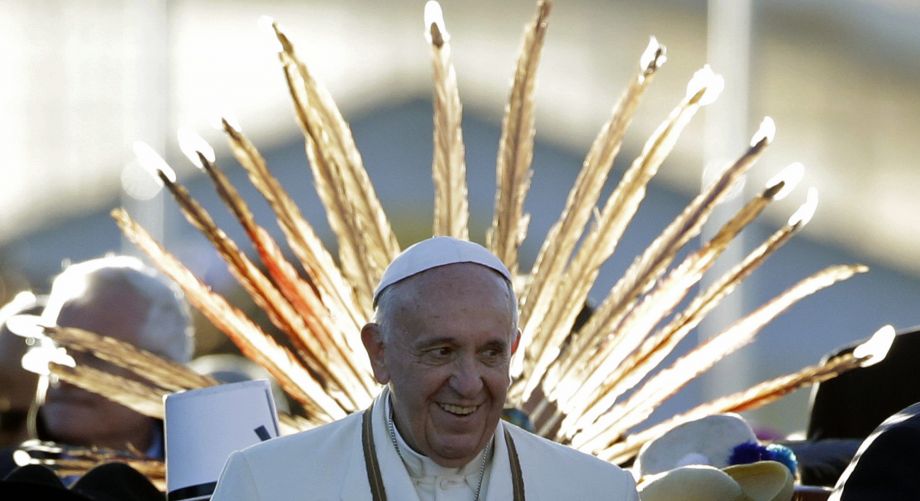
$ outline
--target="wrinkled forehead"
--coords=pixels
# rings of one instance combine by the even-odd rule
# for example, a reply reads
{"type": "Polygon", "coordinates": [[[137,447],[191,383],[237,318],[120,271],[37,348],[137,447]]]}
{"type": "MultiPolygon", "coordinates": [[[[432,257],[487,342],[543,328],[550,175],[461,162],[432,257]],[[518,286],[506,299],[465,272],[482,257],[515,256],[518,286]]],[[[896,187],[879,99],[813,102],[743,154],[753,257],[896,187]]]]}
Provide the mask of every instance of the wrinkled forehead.
{"type": "Polygon", "coordinates": [[[503,275],[488,267],[473,263],[456,263],[433,268],[414,275],[388,287],[380,296],[378,307],[378,319],[412,318],[421,315],[431,321],[436,321],[448,311],[462,310],[472,317],[488,314],[506,316],[513,327],[517,316],[517,303],[510,283],[503,275]]]}
{"type": "Polygon", "coordinates": [[[439,291],[449,295],[457,295],[467,292],[477,292],[484,295],[495,290],[505,297],[511,289],[510,282],[503,275],[492,268],[475,263],[463,262],[434,267],[411,276],[394,285],[405,289],[418,291],[424,294],[439,291]]]}

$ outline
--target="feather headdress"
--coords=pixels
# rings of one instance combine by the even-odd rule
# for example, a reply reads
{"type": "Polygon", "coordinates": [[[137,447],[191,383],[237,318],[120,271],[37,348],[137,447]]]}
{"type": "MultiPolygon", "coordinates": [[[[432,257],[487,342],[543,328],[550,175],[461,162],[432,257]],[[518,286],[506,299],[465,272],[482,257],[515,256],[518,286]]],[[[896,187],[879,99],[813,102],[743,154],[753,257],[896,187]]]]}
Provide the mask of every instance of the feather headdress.
{"type": "MultiPolygon", "coordinates": [[[[517,252],[526,235],[528,218],[523,205],[530,184],[534,137],[534,85],[551,9],[550,0],[539,0],[533,20],[526,26],[503,120],[497,163],[496,207],[486,244],[518,276],[523,348],[512,362],[513,385],[508,405],[529,410],[537,430],[545,436],[615,462],[628,461],[643,443],[675,425],[706,413],[753,408],[800,387],[882,358],[888,345],[880,341],[845,360],[832,360],[708,403],[656,426],[642,425],[656,407],[725,356],[751,342],[766,323],[809,294],[867,270],[861,265],[833,266],[806,278],[666,367],[659,366],[710,310],[806,223],[818,200],[812,190],[805,205],[779,230],[690,301],[683,301],[736,235],[769,204],[793,188],[796,167],[770,181],[709,240],[677,262],[681,250],[697,236],[713,210],[740,181],[772,141],[773,122],[766,118],[747,149],[689,204],[635,260],[584,326],[573,333],[573,327],[603,264],[611,257],[654,176],[697,111],[717,98],[724,81],[707,66],[692,75],[685,94],[647,141],[607,200],[599,204],[601,192],[641,98],[666,59],[666,49],[652,38],[628,85],[592,144],[558,221],[550,228],[530,272],[522,271],[517,252]]],[[[331,97],[300,58],[289,38],[272,22],[281,67],[304,138],[315,184],[338,242],[337,262],[241,130],[225,120],[222,124],[232,151],[273,211],[296,261],[288,262],[279,245],[258,223],[204,146],[192,147],[191,159],[207,171],[221,197],[245,229],[266,272],[242,252],[158,160],[157,176],[175,197],[187,219],[209,239],[243,287],[291,342],[283,346],[199,279],[120,208],[112,213],[124,233],[165,273],[181,286],[189,300],[248,356],[268,369],[288,394],[303,406],[307,419],[284,418],[288,430],[318,425],[367,407],[377,390],[358,340],[360,325],[371,316],[371,295],[384,267],[401,250],[368,176],[348,126],[331,97]]],[[[425,36],[431,46],[434,74],[434,156],[432,164],[435,193],[434,233],[467,238],[469,217],[459,95],[447,31],[436,2],[426,6],[425,36]]],[[[125,387],[124,404],[150,414],[151,393],[175,390],[174,372],[165,372],[154,386],[125,387]]],[[[57,368],[70,382],[103,385],[111,396],[115,385],[95,375],[57,368]]],[[[88,343],[83,336],[52,333],[60,344],[77,348],[88,343]]],[[[190,377],[184,388],[205,385],[211,381],[190,377]]],[[[109,348],[93,345],[98,354],[109,348]]]]}

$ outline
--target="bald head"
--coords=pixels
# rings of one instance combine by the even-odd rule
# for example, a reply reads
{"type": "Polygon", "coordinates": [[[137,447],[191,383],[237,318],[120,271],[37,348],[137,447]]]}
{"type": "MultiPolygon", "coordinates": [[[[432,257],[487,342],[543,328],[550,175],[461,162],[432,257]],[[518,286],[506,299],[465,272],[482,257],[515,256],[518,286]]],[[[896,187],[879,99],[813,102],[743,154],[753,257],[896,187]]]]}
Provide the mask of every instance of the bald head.
{"type": "MultiPolygon", "coordinates": [[[[135,258],[112,256],[71,265],[54,280],[47,306],[42,314],[44,323],[82,329],[126,342],[178,362],[188,362],[192,351],[192,340],[188,309],[178,289],[164,278],[135,258]]],[[[52,379],[40,386],[38,400],[42,401],[43,386],[47,387],[38,417],[47,439],[75,445],[92,445],[123,449],[128,443],[142,452],[149,449],[158,435],[158,424],[152,419],[99,395],[52,379]]],[[[129,378],[133,377],[130,372],[84,353],[71,353],[77,363],[129,378]]]]}
{"type": "Polygon", "coordinates": [[[110,256],[71,265],[55,278],[42,318],[46,323],[79,328],[122,340],[175,361],[188,362],[192,353],[192,332],[188,307],[177,287],[137,259],[125,256],[110,256]]]}

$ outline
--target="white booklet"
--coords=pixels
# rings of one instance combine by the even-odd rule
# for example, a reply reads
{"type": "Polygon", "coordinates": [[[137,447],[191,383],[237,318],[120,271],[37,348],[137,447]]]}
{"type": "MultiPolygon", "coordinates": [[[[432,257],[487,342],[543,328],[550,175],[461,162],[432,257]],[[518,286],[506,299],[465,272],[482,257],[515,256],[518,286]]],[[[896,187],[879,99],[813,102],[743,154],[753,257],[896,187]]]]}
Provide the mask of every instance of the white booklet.
{"type": "Polygon", "coordinates": [[[174,393],[165,397],[166,466],[168,499],[188,501],[209,499],[214,490],[224,464],[231,453],[257,443],[279,436],[279,429],[277,413],[269,382],[265,380],[254,380],[174,393]]]}

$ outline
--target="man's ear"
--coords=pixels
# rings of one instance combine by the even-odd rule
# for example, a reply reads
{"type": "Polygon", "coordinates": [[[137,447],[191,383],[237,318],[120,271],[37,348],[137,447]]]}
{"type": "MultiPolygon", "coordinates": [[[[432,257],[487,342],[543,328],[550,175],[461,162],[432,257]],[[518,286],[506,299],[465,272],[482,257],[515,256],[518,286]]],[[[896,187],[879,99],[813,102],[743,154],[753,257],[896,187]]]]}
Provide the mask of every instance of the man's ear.
{"type": "Polygon", "coordinates": [[[513,338],[511,349],[511,354],[513,355],[517,350],[522,334],[521,330],[519,328],[515,330],[514,340],[513,338]]]}
{"type": "Polygon", "coordinates": [[[385,346],[379,325],[375,323],[366,323],[361,330],[361,339],[369,358],[376,381],[381,384],[386,384],[390,381],[389,371],[387,370],[384,356],[385,352],[385,346]]]}

